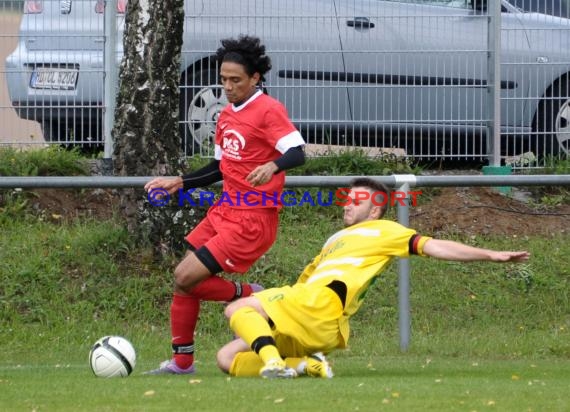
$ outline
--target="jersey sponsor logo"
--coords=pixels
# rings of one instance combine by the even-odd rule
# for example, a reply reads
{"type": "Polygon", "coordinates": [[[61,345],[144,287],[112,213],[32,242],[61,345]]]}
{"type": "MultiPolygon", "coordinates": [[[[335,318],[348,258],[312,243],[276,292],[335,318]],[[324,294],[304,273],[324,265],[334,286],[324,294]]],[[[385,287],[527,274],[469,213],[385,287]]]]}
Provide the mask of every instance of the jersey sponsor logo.
{"type": "Polygon", "coordinates": [[[241,151],[245,148],[246,142],[245,138],[237,131],[233,129],[223,131],[222,140],[222,148],[224,155],[232,158],[237,160],[241,160],[241,151]]]}

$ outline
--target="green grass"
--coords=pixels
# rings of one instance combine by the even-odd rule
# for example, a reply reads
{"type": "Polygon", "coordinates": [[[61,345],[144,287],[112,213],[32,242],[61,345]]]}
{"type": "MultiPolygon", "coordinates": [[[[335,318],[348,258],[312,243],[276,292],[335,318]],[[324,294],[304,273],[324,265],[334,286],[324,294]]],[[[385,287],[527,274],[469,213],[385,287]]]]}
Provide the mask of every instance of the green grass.
{"type": "Polygon", "coordinates": [[[371,359],[364,357],[342,357],[336,360],[335,368],[344,372],[332,380],[300,379],[289,381],[268,381],[255,378],[229,378],[221,375],[211,362],[199,363],[200,371],[195,377],[145,376],[136,372],[127,379],[97,379],[81,364],[51,364],[2,368],[0,408],[4,411],[157,411],[195,410],[200,411],[370,411],[387,410],[412,411],[567,411],[568,373],[569,362],[548,360],[530,361],[490,361],[483,359],[456,359],[409,356],[402,355],[371,359]]]}
{"type": "Polygon", "coordinates": [[[57,146],[51,146],[47,148],[32,150],[20,150],[12,148],[1,148],[0,153],[0,176],[63,176],[86,175],[88,172],[87,160],[81,156],[79,150],[66,150],[57,146]]]}
{"type": "MultiPolygon", "coordinates": [[[[387,408],[404,411],[481,410],[533,410],[564,411],[570,382],[570,312],[567,259],[570,247],[567,236],[547,240],[556,247],[546,248],[544,239],[470,239],[493,247],[508,248],[526,247],[534,253],[532,262],[523,266],[480,263],[465,265],[418,258],[412,259],[412,336],[409,351],[402,353],[399,346],[397,306],[397,268],[394,264],[376,284],[354,322],[350,349],[330,355],[337,376],[330,382],[306,378],[291,382],[228,378],[215,367],[215,350],[232,337],[219,304],[204,304],[196,340],[198,374],[192,377],[150,377],[141,374],[169,356],[168,310],[172,262],[154,262],[146,251],[137,249],[124,229],[117,223],[86,221],[66,225],[17,219],[2,226],[3,235],[0,241],[1,304],[0,411],[63,411],[242,410],[380,410],[387,408]],[[95,340],[109,333],[127,336],[137,348],[138,364],[132,376],[126,379],[97,379],[91,374],[86,357],[95,340]]],[[[278,241],[247,277],[270,286],[289,283],[337,225],[330,215],[302,213],[304,219],[299,218],[292,207],[284,217],[278,241]]]]}
{"type": "MultiPolygon", "coordinates": [[[[570,186],[533,186],[525,189],[532,194],[532,197],[536,206],[540,208],[548,209],[548,207],[557,206],[570,203],[570,186]]],[[[570,174],[570,157],[562,158],[548,157],[545,162],[546,166],[544,168],[536,169],[531,169],[526,173],[533,174],[570,174]]]]}
{"type": "MultiPolygon", "coordinates": [[[[409,350],[401,352],[398,327],[397,264],[392,265],[375,284],[361,310],[353,319],[350,348],[330,356],[337,377],[329,381],[305,378],[292,381],[227,378],[215,365],[215,351],[232,337],[220,304],[204,303],[196,338],[198,373],[194,376],[146,376],[141,374],[170,356],[168,317],[175,256],[157,262],[150,250],[139,247],[118,219],[102,222],[87,219],[55,222],[43,221],[24,203],[17,208],[13,198],[0,198],[0,411],[158,411],[167,410],[234,411],[299,410],[370,411],[385,410],[416,411],[567,411],[570,386],[570,269],[567,264],[570,253],[570,234],[542,238],[534,236],[456,238],[469,244],[502,249],[529,249],[533,255],[528,264],[455,263],[413,257],[411,281],[412,335],[409,350]],[[128,379],[98,379],[91,374],[87,358],[92,344],[100,337],[111,334],[124,335],[137,349],[137,367],[128,379]]],[[[331,234],[340,228],[340,208],[303,206],[283,209],[278,240],[268,254],[258,261],[244,279],[261,282],[268,287],[291,283],[331,234]]],[[[56,173],[59,167],[47,166],[56,173]]]]}

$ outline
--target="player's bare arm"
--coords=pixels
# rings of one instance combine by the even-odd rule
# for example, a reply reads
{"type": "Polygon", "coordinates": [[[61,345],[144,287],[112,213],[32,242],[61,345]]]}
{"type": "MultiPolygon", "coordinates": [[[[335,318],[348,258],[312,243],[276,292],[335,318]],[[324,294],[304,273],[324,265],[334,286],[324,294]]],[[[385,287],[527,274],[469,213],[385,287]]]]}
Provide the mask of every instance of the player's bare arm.
{"type": "Polygon", "coordinates": [[[145,185],[145,190],[149,191],[160,188],[168,191],[171,195],[180,189],[188,190],[189,188],[203,187],[222,180],[222,176],[219,165],[220,161],[214,159],[208,164],[198,170],[185,175],[172,178],[162,177],[154,178],[145,185]]]}
{"type": "Polygon", "coordinates": [[[434,257],[439,259],[457,261],[476,261],[513,262],[523,262],[529,260],[530,253],[526,251],[497,251],[469,246],[455,241],[435,239],[430,239],[425,244],[422,251],[428,256],[434,257]]]}
{"type": "Polygon", "coordinates": [[[173,194],[178,190],[183,187],[183,182],[182,177],[178,176],[178,177],[169,178],[165,177],[161,177],[155,178],[145,184],[144,189],[148,192],[154,189],[160,188],[165,189],[168,193],[173,194]]]}

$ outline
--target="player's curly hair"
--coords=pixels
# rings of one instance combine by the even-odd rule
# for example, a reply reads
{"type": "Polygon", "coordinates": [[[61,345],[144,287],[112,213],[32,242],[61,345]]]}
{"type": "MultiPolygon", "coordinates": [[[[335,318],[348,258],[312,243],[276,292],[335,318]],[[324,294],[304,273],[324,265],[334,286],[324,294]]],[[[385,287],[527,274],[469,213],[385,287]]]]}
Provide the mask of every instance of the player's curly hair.
{"type": "Polygon", "coordinates": [[[223,62],[233,62],[243,65],[249,76],[253,76],[256,72],[260,74],[261,81],[265,80],[264,76],[271,68],[271,61],[269,56],[265,55],[265,47],[261,42],[259,38],[245,35],[241,35],[237,39],[231,38],[221,40],[222,47],[218,48],[216,52],[216,56],[220,64],[223,62]]]}

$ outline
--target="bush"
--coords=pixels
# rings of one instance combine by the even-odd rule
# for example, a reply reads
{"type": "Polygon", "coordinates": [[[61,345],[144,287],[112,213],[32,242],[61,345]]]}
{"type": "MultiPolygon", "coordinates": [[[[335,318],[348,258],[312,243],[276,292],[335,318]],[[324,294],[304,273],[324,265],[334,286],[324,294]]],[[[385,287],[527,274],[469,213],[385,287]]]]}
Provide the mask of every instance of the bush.
{"type": "Polygon", "coordinates": [[[11,148],[4,148],[0,149],[0,176],[64,176],[87,175],[89,171],[87,160],[80,154],[78,150],[68,150],[55,146],[51,146],[47,148],[28,150],[19,150],[11,148]]]}

